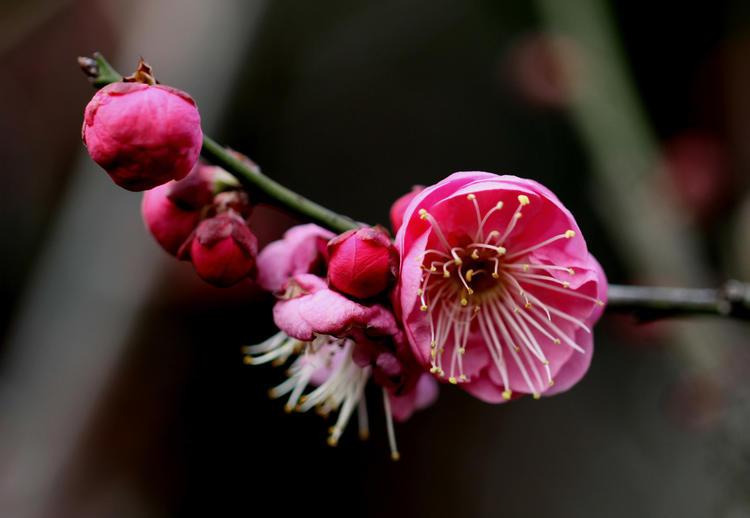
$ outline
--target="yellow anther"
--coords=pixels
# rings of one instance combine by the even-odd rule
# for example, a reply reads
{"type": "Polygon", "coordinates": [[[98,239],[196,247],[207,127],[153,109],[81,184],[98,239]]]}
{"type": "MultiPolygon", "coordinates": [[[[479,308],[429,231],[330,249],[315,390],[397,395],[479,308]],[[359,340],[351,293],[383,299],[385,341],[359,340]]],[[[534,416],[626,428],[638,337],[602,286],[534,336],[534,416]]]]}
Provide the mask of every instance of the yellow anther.
{"type": "Polygon", "coordinates": [[[499,256],[504,255],[507,251],[505,247],[500,246],[498,247],[497,248],[497,255],[499,256]]]}
{"type": "Polygon", "coordinates": [[[430,373],[434,374],[438,372],[438,368],[436,366],[432,366],[430,370],[430,373]]]}
{"type": "Polygon", "coordinates": [[[596,302],[596,304],[600,306],[604,306],[604,302],[600,300],[597,299],[596,302]]]}
{"type": "Polygon", "coordinates": [[[568,281],[563,281],[562,284],[563,288],[569,288],[570,284],[568,281]]]}
{"type": "Polygon", "coordinates": [[[391,457],[392,461],[398,461],[400,460],[400,456],[399,452],[395,451],[391,453],[391,457]]]}
{"type": "Polygon", "coordinates": [[[508,400],[510,400],[512,395],[512,391],[510,390],[504,390],[502,394],[503,399],[508,400]]]}
{"type": "Polygon", "coordinates": [[[514,313],[518,313],[520,310],[518,306],[515,306],[513,309],[514,313]]]}
{"type": "Polygon", "coordinates": [[[431,358],[434,360],[436,358],[437,352],[435,348],[431,349],[431,358]]]}
{"type": "Polygon", "coordinates": [[[468,300],[466,298],[462,298],[460,301],[460,304],[463,306],[467,306],[468,304],[468,300]]]}
{"type": "Polygon", "coordinates": [[[458,350],[458,354],[461,355],[465,354],[466,349],[463,347],[459,347],[458,350]]]}
{"type": "Polygon", "coordinates": [[[422,304],[424,305],[421,305],[420,310],[424,312],[426,312],[428,310],[428,306],[426,304],[422,304]]]}
{"type": "Polygon", "coordinates": [[[571,238],[575,236],[575,232],[572,230],[567,230],[564,235],[565,235],[566,238],[571,238]]]}
{"type": "Polygon", "coordinates": [[[474,312],[477,313],[481,310],[481,306],[477,305],[474,308],[474,312]]]}
{"type": "Polygon", "coordinates": [[[468,281],[466,282],[471,282],[474,272],[474,270],[472,269],[468,269],[465,274],[465,279],[468,281]]]}
{"type": "Polygon", "coordinates": [[[433,272],[437,271],[437,268],[435,266],[431,266],[430,269],[431,272],[433,272]]]}
{"type": "Polygon", "coordinates": [[[284,405],[284,411],[287,413],[292,413],[294,409],[294,406],[288,403],[284,405]]]}
{"type": "Polygon", "coordinates": [[[457,384],[457,379],[453,376],[452,376],[448,378],[449,383],[456,385],[454,384],[457,384]]]}
{"type": "Polygon", "coordinates": [[[420,287],[420,289],[417,289],[417,295],[419,296],[423,295],[423,291],[420,287]]]}
{"type": "Polygon", "coordinates": [[[523,264],[522,266],[522,270],[527,273],[530,267],[528,264],[523,264]]]}
{"type": "Polygon", "coordinates": [[[477,249],[474,249],[471,254],[471,258],[475,260],[478,260],[479,258],[479,253],[477,249]]]}
{"type": "Polygon", "coordinates": [[[550,379],[548,384],[550,385],[548,386],[553,386],[555,383],[556,382],[552,379],[550,379]]]}
{"type": "Polygon", "coordinates": [[[462,265],[463,263],[462,259],[460,257],[456,257],[454,260],[454,263],[458,266],[462,265]]]}
{"type": "Polygon", "coordinates": [[[459,381],[462,382],[468,381],[468,379],[466,375],[462,374],[459,377],[459,381]]]}
{"type": "Polygon", "coordinates": [[[426,209],[420,209],[418,212],[420,218],[424,220],[428,215],[428,211],[427,213],[426,209]]]}
{"type": "Polygon", "coordinates": [[[516,214],[515,212],[514,218],[517,220],[522,218],[523,214],[521,212],[517,212],[516,214]]]}
{"type": "Polygon", "coordinates": [[[553,341],[554,344],[558,344],[558,346],[561,342],[562,341],[558,338],[554,338],[553,341]]]}
{"type": "Polygon", "coordinates": [[[244,356],[243,359],[243,363],[246,365],[251,365],[253,362],[253,360],[251,356],[244,356]]]}
{"type": "Polygon", "coordinates": [[[499,274],[497,272],[493,272],[492,275],[492,276],[494,279],[498,279],[499,278],[499,274]]]}
{"type": "Polygon", "coordinates": [[[327,440],[327,444],[332,447],[338,446],[337,445],[338,441],[336,437],[332,436],[329,436],[327,440]]]}
{"type": "Polygon", "coordinates": [[[471,201],[472,200],[476,199],[476,196],[473,194],[468,194],[467,197],[467,199],[471,201]]]}
{"type": "Polygon", "coordinates": [[[545,359],[545,360],[542,361],[542,364],[545,365],[549,365],[550,362],[549,361],[545,359]]]}
{"type": "Polygon", "coordinates": [[[575,274],[575,270],[572,268],[567,268],[567,272],[571,275],[574,275],[575,274]]]}
{"type": "Polygon", "coordinates": [[[502,209],[503,205],[504,205],[502,201],[499,201],[496,205],[496,209],[498,210],[502,209]]]}
{"type": "Polygon", "coordinates": [[[444,270],[443,275],[444,278],[449,278],[450,276],[450,272],[448,270],[444,270]]]}
{"type": "Polygon", "coordinates": [[[530,202],[528,196],[524,195],[519,195],[518,198],[519,203],[523,206],[528,205],[530,202]]]}
{"type": "Polygon", "coordinates": [[[437,342],[434,340],[432,340],[431,343],[431,347],[434,348],[437,346],[437,342]]]}
{"type": "Polygon", "coordinates": [[[532,306],[531,302],[525,302],[527,303],[523,306],[527,309],[530,309],[532,306]]]}
{"type": "MultiPolygon", "coordinates": [[[[493,230],[487,235],[488,240],[500,235],[499,231],[495,230],[493,230]]],[[[497,205],[502,206],[502,202],[501,202],[497,205]]]]}
{"type": "Polygon", "coordinates": [[[539,393],[535,393],[534,392],[533,397],[535,400],[539,400],[541,396],[539,393]]]}

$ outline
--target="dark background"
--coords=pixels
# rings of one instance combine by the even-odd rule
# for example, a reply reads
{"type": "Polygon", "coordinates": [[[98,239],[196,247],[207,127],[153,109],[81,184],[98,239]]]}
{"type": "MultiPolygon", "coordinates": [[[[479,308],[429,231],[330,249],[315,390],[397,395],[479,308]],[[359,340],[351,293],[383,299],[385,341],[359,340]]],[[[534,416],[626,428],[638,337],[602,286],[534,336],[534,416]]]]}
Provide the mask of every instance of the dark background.
{"type": "MultiPolygon", "coordinates": [[[[243,366],[240,347],[272,335],[271,298],[249,284],[223,291],[201,284],[188,266],[162,254],[140,223],[139,195],[117,189],[87,157],[79,139],[83,108],[92,94],[74,59],[100,49],[125,73],[142,53],[163,82],[191,92],[199,103],[206,132],[257,161],[270,176],[329,207],[363,221],[385,223],[391,202],[415,184],[430,184],[457,170],[485,170],[534,178],[546,184],[570,207],[612,282],[715,285],[731,277],[747,280],[750,273],[750,202],[745,202],[750,150],[750,11],[744,2],[645,2],[574,0],[565,7],[569,25],[541,2],[419,0],[296,2],[82,0],[6,2],[0,5],[0,161],[5,188],[0,189],[0,332],[0,517],[81,517],[254,516],[299,514],[337,516],[750,517],[749,342],[745,324],[705,319],[636,326],[627,316],[606,316],[597,329],[596,352],[590,372],[571,392],[554,398],[491,406],[444,386],[437,404],[397,428],[402,461],[390,462],[378,397],[370,398],[372,439],[361,444],[350,429],[335,450],[324,445],[327,425],[316,415],[287,415],[265,392],[283,379],[282,369],[243,366]],[[652,226],[685,236],[692,246],[678,252],[664,242],[623,254],[623,235],[649,233],[652,226]],[[629,173],[636,169],[651,199],[605,189],[610,157],[629,173]],[[599,56],[576,21],[589,19],[597,13],[606,38],[620,48],[620,63],[599,56]],[[647,216],[651,204],[668,207],[675,220],[638,219],[617,212],[616,195],[647,216]],[[584,128],[592,117],[615,123],[606,146],[584,128]],[[642,116],[637,139],[619,139],[619,127],[642,116]],[[601,70],[619,66],[627,78],[610,89],[601,70]],[[644,268],[652,258],[677,256],[672,268],[644,268]],[[625,102],[617,85],[634,86],[635,104],[625,102]]],[[[252,225],[263,242],[277,238],[293,220],[269,210],[257,210],[252,225]]]]}

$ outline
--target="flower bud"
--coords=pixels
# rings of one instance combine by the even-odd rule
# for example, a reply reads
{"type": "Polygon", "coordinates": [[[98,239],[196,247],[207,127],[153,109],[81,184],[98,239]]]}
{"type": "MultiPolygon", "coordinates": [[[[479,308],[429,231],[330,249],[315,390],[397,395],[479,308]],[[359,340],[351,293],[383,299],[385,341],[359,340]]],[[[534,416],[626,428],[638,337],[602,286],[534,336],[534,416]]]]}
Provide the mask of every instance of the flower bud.
{"type": "Polygon", "coordinates": [[[221,287],[227,287],[237,283],[252,273],[254,269],[257,252],[257,239],[248,227],[245,221],[235,213],[230,211],[202,221],[196,230],[193,238],[189,245],[189,256],[198,275],[208,283],[221,287]]]}
{"type": "Polygon", "coordinates": [[[200,210],[195,210],[176,203],[168,196],[175,185],[171,182],[145,192],[142,201],[141,210],[145,225],[162,248],[172,255],[177,255],[180,248],[199,223],[201,216],[200,210]]]}
{"type": "Polygon", "coordinates": [[[203,209],[214,201],[214,195],[221,182],[226,183],[229,173],[218,167],[199,164],[181,181],[172,181],[145,192],[141,206],[142,216],[147,228],[161,246],[170,254],[177,255],[180,248],[196,227],[205,213],[203,209]]]}
{"type": "Polygon", "coordinates": [[[189,95],[179,90],[163,85],[152,85],[136,82],[120,82],[110,84],[97,92],[86,107],[82,133],[82,137],[90,155],[95,162],[105,169],[116,184],[130,191],[142,191],[186,176],[195,165],[202,146],[202,133],[199,114],[194,101],[189,95]]]}
{"type": "Polygon", "coordinates": [[[398,257],[386,232],[379,228],[363,228],[349,231],[334,238],[328,244],[329,259],[328,278],[330,285],[341,292],[357,298],[368,298],[383,292],[389,285],[395,276],[397,265],[398,257]]]}

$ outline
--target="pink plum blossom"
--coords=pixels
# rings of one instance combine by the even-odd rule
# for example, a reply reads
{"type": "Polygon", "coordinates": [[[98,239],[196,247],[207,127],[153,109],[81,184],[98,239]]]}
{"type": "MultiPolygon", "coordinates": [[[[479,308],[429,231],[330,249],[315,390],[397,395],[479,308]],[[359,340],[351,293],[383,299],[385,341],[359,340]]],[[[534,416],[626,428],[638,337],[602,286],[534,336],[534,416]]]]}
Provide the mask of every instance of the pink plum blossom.
{"type": "Polygon", "coordinates": [[[90,155],[95,162],[105,169],[116,184],[130,191],[142,191],[186,176],[196,163],[202,146],[202,133],[199,114],[193,99],[185,92],[163,85],[150,85],[138,82],[117,82],[106,86],[97,92],[86,107],[82,129],[82,137],[90,155]]]}
{"type": "Polygon", "coordinates": [[[330,240],[328,244],[329,261],[328,266],[328,281],[332,287],[348,295],[361,299],[373,297],[385,291],[395,278],[398,265],[398,256],[387,233],[384,229],[376,227],[365,227],[346,232],[330,240]]]}
{"type": "Polygon", "coordinates": [[[257,280],[261,287],[268,291],[277,292],[282,289],[289,278],[298,274],[314,272],[324,267],[327,260],[326,243],[336,235],[314,224],[306,224],[292,227],[284,234],[283,238],[267,245],[257,257],[258,276],[257,280]]]}
{"type": "Polygon", "coordinates": [[[422,191],[409,204],[395,242],[401,256],[400,276],[395,299],[408,340],[418,361],[438,378],[458,385],[482,400],[501,403],[516,394],[550,395],[569,389],[588,369],[593,349],[591,328],[601,314],[606,298],[606,281],[602,269],[590,253],[573,216],[548,189],[531,180],[482,172],[459,172],[422,191]]]}
{"type": "Polygon", "coordinates": [[[364,389],[370,379],[381,386],[392,458],[398,457],[392,420],[402,421],[408,419],[414,411],[432,404],[437,396],[437,386],[431,376],[424,377],[425,372],[416,362],[404,340],[403,334],[391,311],[378,304],[364,305],[328,288],[324,280],[311,274],[301,274],[289,280],[284,294],[274,308],[274,320],[281,332],[264,343],[246,348],[246,362],[250,364],[273,362],[284,363],[291,355],[298,355],[289,371],[289,378],[270,392],[274,398],[290,394],[285,409],[304,411],[316,408],[325,415],[337,411],[337,420],[331,428],[328,443],[335,446],[354,412],[357,408],[361,436],[369,434],[364,389]],[[309,385],[315,388],[305,393],[309,385]]]}

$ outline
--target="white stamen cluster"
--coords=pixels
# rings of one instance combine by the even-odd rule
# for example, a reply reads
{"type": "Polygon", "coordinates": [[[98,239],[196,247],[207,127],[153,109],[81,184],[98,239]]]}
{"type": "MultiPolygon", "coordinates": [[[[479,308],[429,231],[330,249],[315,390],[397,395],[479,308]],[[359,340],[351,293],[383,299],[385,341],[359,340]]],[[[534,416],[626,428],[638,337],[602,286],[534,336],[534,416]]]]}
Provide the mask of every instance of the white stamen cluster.
{"type": "Polygon", "coordinates": [[[471,334],[479,332],[505,388],[503,398],[510,399],[508,364],[515,364],[529,390],[536,398],[554,383],[543,345],[563,343],[579,352],[584,352],[573,337],[560,330],[559,323],[561,319],[589,332],[588,327],[579,319],[545,302],[526,290],[531,286],[565,294],[601,305],[602,301],[570,289],[568,281],[557,278],[551,272],[562,271],[574,276],[574,269],[564,265],[533,264],[528,261],[529,254],[558,241],[575,237],[575,231],[568,230],[521,249],[513,249],[511,237],[523,215],[523,209],[531,203],[527,195],[518,195],[518,204],[504,229],[485,230],[493,214],[503,209],[503,202],[499,202],[483,215],[475,195],[470,193],[466,198],[473,206],[477,222],[476,231],[468,245],[454,246],[449,242],[438,221],[425,209],[418,211],[421,219],[428,221],[439,245],[425,251],[417,259],[422,270],[422,278],[417,294],[420,299],[420,309],[428,314],[431,335],[430,352],[432,373],[454,384],[470,381],[464,370],[463,360],[471,334]]]}
{"type": "MultiPolygon", "coordinates": [[[[269,390],[269,396],[274,399],[289,395],[285,407],[286,412],[298,411],[304,412],[314,409],[320,415],[326,417],[333,413],[337,413],[336,423],[329,428],[328,445],[336,446],[353,413],[357,408],[360,439],[369,438],[368,417],[364,389],[371,376],[371,367],[361,367],[353,361],[352,355],[355,345],[352,340],[320,335],[310,343],[297,340],[280,332],[260,344],[244,347],[244,362],[249,365],[257,365],[270,362],[275,366],[283,365],[293,354],[298,355],[287,371],[287,380],[269,390]],[[321,369],[330,371],[327,377],[319,386],[311,387],[313,376],[321,369]]],[[[393,459],[398,461],[399,455],[396,445],[388,394],[384,389],[383,394],[389,442],[393,459]]]]}

